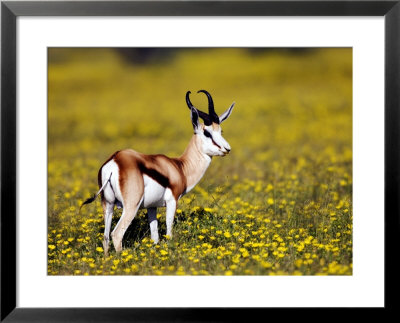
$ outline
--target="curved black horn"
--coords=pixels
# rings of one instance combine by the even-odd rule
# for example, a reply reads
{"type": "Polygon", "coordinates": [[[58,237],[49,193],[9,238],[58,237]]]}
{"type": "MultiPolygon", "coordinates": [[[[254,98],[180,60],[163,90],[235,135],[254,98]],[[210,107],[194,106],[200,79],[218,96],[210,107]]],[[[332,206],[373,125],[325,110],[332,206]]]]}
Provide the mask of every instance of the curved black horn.
{"type": "Polygon", "coordinates": [[[190,100],[189,95],[191,92],[192,91],[187,91],[186,96],[186,102],[190,110],[191,109],[192,109],[193,106],[190,100]]]}
{"type": "Polygon", "coordinates": [[[219,118],[217,114],[215,113],[213,100],[210,94],[205,90],[199,90],[198,93],[200,93],[201,92],[206,94],[208,98],[208,105],[209,113],[208,113],[212,121],[219,124],[219,118]]]}
{"type": "MultiPolygon", "coordinates": [[[[203,119],[205,125],[210,125],[212,124],[211,119],[208,114],[207,114],[196,108],[196,109],[198,113],[199,117],[203,119]]],[[[190,91],[187,91],[186,96],[186,102],[189,108],[190,109],[195,108],[191,102],[189,97],[190,91]]]]}

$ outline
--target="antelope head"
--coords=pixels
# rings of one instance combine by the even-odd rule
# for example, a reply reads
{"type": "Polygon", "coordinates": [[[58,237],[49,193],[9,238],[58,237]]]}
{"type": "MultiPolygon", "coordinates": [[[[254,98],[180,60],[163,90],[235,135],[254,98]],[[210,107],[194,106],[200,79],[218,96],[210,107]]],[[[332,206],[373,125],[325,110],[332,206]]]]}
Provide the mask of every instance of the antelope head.
{"type": "Polygon", "coordinates": [[[222,134],[221,123],[229,117],[231,113],[235,103],[234,103],[223,113],[219,116],[215,113],[213,100],[210,94],[206,90],[201,90],[197,93],[201,92],[206,94],[208,98],[208,114],[195,108],[191,102],[189,96],[191,92],[189,90],[186,94],[186,102],[191,112],[191,118],[194,131],[201,143],[202,152],[211,157],[214,156],[224,156],[230,153],[231,148],[228,142],[223,138],[222,134]],[[204,124],[199,123],[199,117],[203,120],[204,124]]]}

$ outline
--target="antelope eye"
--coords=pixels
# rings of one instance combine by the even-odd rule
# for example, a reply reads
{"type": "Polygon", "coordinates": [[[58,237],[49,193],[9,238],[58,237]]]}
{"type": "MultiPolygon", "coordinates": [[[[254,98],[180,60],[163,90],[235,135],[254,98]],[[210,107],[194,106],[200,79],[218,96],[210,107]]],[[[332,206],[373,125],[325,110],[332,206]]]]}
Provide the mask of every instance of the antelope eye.
{"type": "Polygon", "coordinates": [[[204,135],[207,137],[212,139],[212,135],[205,129],[204,130],[204,135]]]}

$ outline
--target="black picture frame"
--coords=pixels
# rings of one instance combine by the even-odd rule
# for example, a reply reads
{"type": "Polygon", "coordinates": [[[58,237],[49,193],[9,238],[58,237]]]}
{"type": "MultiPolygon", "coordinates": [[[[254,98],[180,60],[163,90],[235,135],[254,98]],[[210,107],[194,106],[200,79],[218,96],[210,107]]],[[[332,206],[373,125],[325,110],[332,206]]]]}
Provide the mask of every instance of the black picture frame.
{"type": "MultiPolygon", "coordinates": [[[[373,1],[275,1],[261,0],[257,1],[61,1],[1,1],[1,8],[1,245],[1,322],[84,322],[88,321],[105,322],[148,321],[157,322],[178,321],[182,322],[191,321],[239,321],[251,319],[273,309],[215,308],[211,309],[189,308],[59,308],[20,308],[16,306],[17,292],[16,272],[17,268],[16,259],[16,161],[16,43],[17,39],[16,20],[19,16],[383,16],[385,21],[385,213],[385,308],[367,312],[371,319],[376,313],[382,320],[382,311],[396,310],[396,297],[399,280],[395,264],[398,253],[396,239],[399,235],[400,222],[399,215],[400,202],[399,195],[400,163],[399,130],[400,83],[400,0],[390,1],[385,0],[373,1]]],[[[325,309],[334,315],[334,309],[325,309]]]]}

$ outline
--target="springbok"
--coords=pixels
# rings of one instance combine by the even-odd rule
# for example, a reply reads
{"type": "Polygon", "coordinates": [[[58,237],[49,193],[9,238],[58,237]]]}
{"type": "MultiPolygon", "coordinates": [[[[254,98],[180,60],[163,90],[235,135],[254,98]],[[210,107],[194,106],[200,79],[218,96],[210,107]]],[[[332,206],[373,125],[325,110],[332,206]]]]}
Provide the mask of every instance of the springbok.
{"type": "Polygon", "coordinates": [[[93,197],[86,200],[81,206],[93,202],[101,193],[101,200],[104,213],[105,228],[104,233],[103,247],[105,255],[108,255],[109,239],[113,210],[115,205],[119,208],[123,208],[122,214],[111,235],[116,252],[122,251],[122,242],[124,234],[140,208],[147,208],[148,220],[151,233],[151,239],[157,244],[159,240],[157,215],[157,207],[166,207],[166,219],[167,235],[172,237],[172,231],[173,221],[178,201],[180,197],[189,192],[200,180],[209,166],[213,156],[226,156],[232,148],[222,136],[220,124],[230,116],[234,103],[220,116],[215,113],[213,100],[210,94],[204,90],[199,90],[208,96],[208,114],[196,109],[191,102],[189,97],[190,91],[186,92],[186,102],[191,112],[191,118],[194,134],[182,155],[178,158],[170,158],[161,154],[147,155],[128,149],[115,152],[101,167],[98,173],[98,180],[99,190],[93,197]],[[199,117],[203,119],[204,124],[199,123],[199,117]]]}

